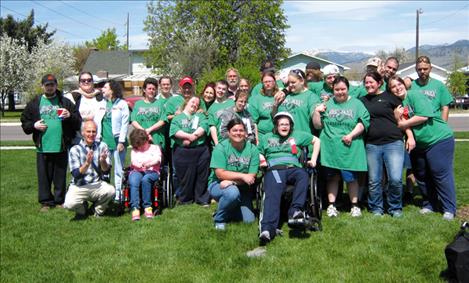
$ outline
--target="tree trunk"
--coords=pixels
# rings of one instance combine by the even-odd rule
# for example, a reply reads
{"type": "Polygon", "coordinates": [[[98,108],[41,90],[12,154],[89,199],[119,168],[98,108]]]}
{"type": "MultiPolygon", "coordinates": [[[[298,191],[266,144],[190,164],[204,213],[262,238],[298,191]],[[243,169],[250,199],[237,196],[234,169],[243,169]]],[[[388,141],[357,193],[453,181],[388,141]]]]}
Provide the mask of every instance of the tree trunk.
{"type": "Polygon", "coordinates": [[[8,110],[11,111],[15,111],[15,105],[14,92],[13,90],[8,93],[9,104],[8,102],[8,110]]]}

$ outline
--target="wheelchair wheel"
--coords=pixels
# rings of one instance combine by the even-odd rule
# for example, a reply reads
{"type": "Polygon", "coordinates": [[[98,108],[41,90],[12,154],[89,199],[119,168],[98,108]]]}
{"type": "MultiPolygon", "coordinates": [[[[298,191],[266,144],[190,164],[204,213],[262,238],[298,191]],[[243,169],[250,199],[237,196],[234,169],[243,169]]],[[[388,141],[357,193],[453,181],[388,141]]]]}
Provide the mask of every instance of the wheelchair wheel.
{"type": "Polygon", "coordinates": [[[309,213],[311,225],[311,230],[316,231],[321,231],[322,229],[322,225],[321,221],[322,217],[322,202],[317,185],[317,175],[318,177],[316,170],[314,170],[310,178],[310,196],[309,213]]]}
{"type": "Polygon", "coordinates": [[[172,173],[169,167],[170,166],[168,166],[164,180],[164,184],[163,189],[164,195],[165,207],[172,208],[174,208],[175,201],[174,200],[172,177],[171,175],[172,173]]]}

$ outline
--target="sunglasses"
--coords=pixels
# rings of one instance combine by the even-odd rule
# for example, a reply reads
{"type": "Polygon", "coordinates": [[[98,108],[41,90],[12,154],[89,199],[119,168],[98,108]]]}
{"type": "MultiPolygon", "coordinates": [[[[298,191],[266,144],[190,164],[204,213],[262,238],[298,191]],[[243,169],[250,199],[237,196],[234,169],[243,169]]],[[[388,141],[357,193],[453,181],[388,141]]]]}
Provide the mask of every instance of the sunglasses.
{"type": "Polygon", "coordinates": [[[299,77],[304,80],[305,79],[304,74],[301,70],[297,69],[293,69],[295,70],[291,70],[290,73],[294,74],[298,77],[299,77]]]}
{"type": "Polygon", "coordinates": [[[93,82],[93,79],[80,79],[80,83],[89,83],[93,82]]]}

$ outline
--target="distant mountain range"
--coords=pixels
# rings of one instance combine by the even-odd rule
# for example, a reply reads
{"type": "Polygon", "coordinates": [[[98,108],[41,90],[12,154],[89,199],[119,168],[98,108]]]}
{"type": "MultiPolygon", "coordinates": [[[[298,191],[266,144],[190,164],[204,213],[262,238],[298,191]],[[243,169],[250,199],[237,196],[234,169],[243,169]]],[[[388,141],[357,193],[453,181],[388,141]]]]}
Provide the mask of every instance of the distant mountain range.
{"type": "MultiPolygon", "coordinates": [[[[426,55],[430,57],[432,63],[449,70],[453,67],[455,54],[464,66],[469,65],[469,40],[459,40],[452,44],[434,45],[423,45],[419,47],[419,55],[426,55]]],[[[325,50],[320,50],[316,51],[310,51],[308,53],[342,65],[345,65],[353,69],[358,68],[362,68],[368,59],[374,55],[372,54],[361,52],[348,52],[325,50]]],[[[407,62],[415,60],[415,47],[406,50],[408,59],[407,62]]]]}

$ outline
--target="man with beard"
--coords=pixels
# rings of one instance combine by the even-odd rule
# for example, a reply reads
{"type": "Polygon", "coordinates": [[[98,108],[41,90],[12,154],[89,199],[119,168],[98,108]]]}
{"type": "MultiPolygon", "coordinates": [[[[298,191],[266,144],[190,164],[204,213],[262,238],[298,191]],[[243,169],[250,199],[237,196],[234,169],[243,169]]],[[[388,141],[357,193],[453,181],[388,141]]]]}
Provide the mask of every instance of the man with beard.
{"type": "Polygon", "coordinates": [[[226,80],[228,83],[227,97],[230,98],[234,98],[234,97],[236,93],[239,88],[240,79],[240,75],[238,70],[234,68],[229,68],[226,72],[226,80]]]}
{"type": "Polygon", "coordinates": [[[66,186],[66,173],[68,158],[67,150],[70,146],[77,130],[79,129],[81,121],[75,107],[71,101],[63,96],[61,92],[57,90],[57,80],[53,74],[46,74],[41,81],[43,94],[37,96],[27,104],[21,116],[21,120],[23,131],[27,134],[33,134],[33,140],[36,146],[37,158],[36,162],[38,181],[38,200],[41,205],[40,212],[47,212],[51,207],[62,206],[65,200],[66,186]],[[54,194],[52,194],[51,189],[52,182],[54,185],[54,194]]]}
{"type": "Polygon", "coordinates": [[[426,56],[420,56],[416,61],[416,70],[419,78],[412,82],[411,89],[420,93],[426,96],[431,102],[433,109],[434,113],[439,113],[441,117],[444,121],[448,121],[449,109],[449,105],[453,100],[453,98],[448,90],[445,85],[441,82],[437,80],[430,77],[430,73],[432,69],[430,59],[426,56]]]}

